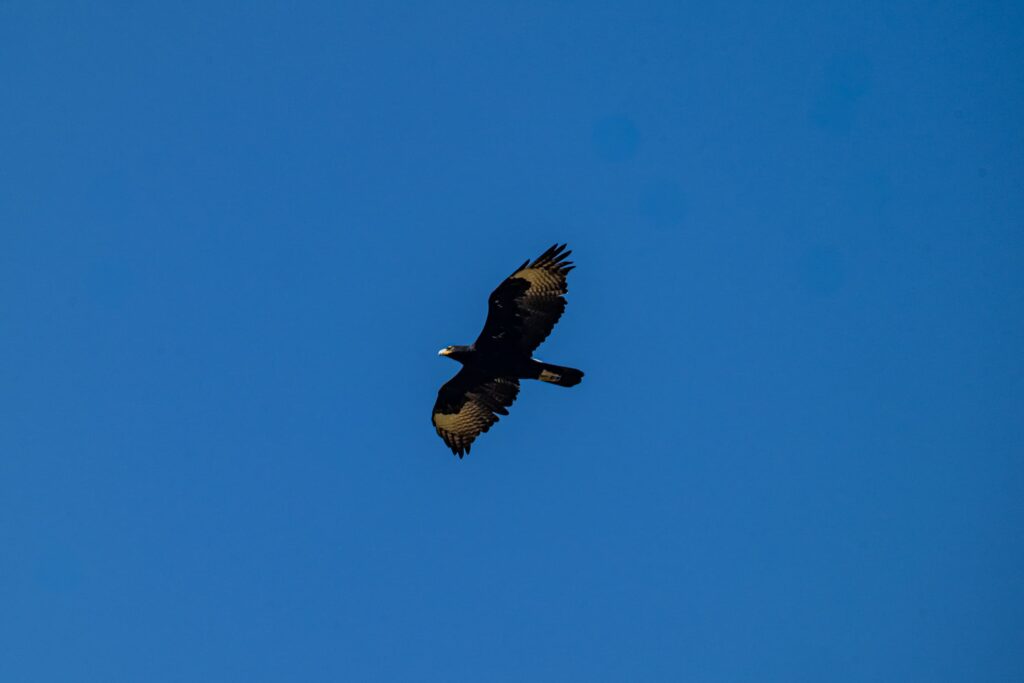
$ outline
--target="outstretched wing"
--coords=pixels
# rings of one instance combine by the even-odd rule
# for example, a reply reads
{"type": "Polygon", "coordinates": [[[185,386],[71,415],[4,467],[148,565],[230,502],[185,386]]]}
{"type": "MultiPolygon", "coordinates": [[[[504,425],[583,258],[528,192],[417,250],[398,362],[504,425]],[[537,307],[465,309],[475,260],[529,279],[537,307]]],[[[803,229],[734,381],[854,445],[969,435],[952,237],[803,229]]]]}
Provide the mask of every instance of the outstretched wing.
{"type": "Polygon", "coordinates": [[[496,288],[489,298],[488,314],[483,330],[474,345],[480,349],[531,354],[547,337],[564,312],[566,305],[567,275],[575,266],[567,259],[571,253],[564,245],[555,244],[531,263],[527,261],[496,288]]]}
{"type": "Polygon", "coordinates": [[[470,445],[476,437],[485,432],[499,419],[497,415],[508,415],[507,408],[512,405],[519,391],[518,379],[487,376],[464,367],[449,381],[440,388],[433,410],[432,421],[438,434],[452,451],[461,458],[470,452],[470,445]]]}

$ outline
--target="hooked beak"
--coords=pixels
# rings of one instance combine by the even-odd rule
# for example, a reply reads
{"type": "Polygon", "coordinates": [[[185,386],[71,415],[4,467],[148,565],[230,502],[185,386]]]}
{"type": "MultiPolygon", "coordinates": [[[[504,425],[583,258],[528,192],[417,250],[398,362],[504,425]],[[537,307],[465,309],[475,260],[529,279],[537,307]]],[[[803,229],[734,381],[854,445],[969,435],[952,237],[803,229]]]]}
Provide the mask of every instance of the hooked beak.
{"type": "Polygon", "coordinates": [[[450,355],[450,352],[448,348],[442,348],[438,353],[439,356],[446,356],[450,355]]]}

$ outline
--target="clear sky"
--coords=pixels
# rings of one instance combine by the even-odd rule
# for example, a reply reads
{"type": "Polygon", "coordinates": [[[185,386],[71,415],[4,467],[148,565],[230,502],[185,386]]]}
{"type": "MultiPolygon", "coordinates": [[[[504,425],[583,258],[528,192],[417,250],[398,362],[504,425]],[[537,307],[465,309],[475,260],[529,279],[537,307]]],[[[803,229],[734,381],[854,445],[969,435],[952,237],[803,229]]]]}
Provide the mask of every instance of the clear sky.
{"type": "Polygon", "coordinates": [[[1020,2],[443,2],[0,2],[0,679],[7,681],[809,681],[1024,681],[1024,16],[1020,2]],[[575,249],[568,312],[538,356],[587,371],[576,389],[528,383],[512,411],[459,462],[429,424],[436,391],[458,368],[436,350],[476,338],[489,291],[519,264],[559,240],[575,249]]]}

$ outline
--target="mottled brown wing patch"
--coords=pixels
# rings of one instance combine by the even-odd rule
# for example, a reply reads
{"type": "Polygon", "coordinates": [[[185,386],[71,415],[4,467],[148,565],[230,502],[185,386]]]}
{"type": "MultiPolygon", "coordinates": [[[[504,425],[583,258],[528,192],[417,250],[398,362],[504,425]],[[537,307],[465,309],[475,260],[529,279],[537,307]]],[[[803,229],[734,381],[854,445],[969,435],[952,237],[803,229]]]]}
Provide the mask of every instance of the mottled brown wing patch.
{"type": "Polygon", "coordinates": [[[507,408],[512,405],[519,391],[518,379],[486,377],[464,368],[440,389],[433,411],[432,420],[438,434],[453,452],[461,458],[470,452],[471,445],[475,438],[488,430],[499,419],[497,415],[508,415],[507,408]]]}
{"type": "Polygon", "coordinates": [[[476,343],[478,347],[511,348],[524,353],[532,353],[547,337],[564,312],[566,305],[567,275],[575,266],[567,259],[572,252],[563,245],[555,244],[532,262],[527,261],[501,284],[490,296],[488,315],[484,328],[476,343]]]}

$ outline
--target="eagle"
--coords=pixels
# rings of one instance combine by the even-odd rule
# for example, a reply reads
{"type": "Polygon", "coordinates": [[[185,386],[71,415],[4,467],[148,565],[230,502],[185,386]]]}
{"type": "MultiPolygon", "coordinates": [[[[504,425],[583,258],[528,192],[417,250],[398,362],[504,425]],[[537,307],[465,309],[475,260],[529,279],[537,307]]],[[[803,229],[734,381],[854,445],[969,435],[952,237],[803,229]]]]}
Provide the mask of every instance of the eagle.
{"type": "Polygon", "coordinates": [[[498,286],[489,296],[487,317],[482,331],[474,343],[468,346],[450,345],[437,352],[462,364],[460,371],[440,388],[432,413],[432,422],[439,436],[459,459],[470,452],[473,441],[506,414],[517,396],[521,379],[534,379],[564,387],[571,387],[580,383],[585,373],[577,369],[546,363],[532,357],[533,351],[547,338],[565,310],[568,274],[574,267],[566,244],[555,244],[531,262],[527,260],[498,286]]]}

